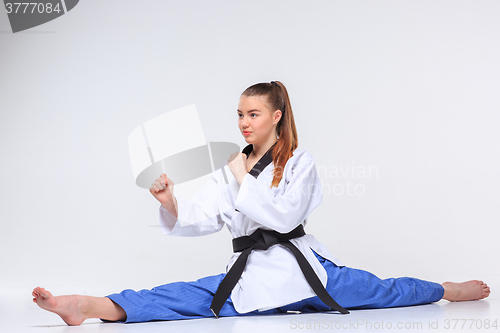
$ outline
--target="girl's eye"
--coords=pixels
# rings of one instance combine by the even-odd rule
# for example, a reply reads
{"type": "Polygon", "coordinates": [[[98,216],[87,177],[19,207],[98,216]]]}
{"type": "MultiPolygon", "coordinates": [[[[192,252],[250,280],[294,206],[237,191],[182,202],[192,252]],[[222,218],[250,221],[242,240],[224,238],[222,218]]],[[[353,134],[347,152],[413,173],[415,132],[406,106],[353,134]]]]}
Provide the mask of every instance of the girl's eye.
{"type": "MultiPolygon", "coordinates": [[[[241,118],[242,114],[238,114],[238,117],[241,118]]],[[[257,116],[257,114],[251,114],[252,117],[254,115],[257,116]]]]}

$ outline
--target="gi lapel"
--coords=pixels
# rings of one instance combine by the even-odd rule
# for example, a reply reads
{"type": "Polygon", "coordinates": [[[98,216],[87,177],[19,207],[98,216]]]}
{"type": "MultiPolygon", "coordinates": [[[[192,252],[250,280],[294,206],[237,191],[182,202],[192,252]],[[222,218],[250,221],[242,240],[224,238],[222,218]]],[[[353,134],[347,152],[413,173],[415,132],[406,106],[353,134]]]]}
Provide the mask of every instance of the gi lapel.
{"type": "MultiPolygon", "coordinates": [[[[276,145],[276,141],[268,150],[259,160],[254,166],[249,173],[256,178],[260,175],[260,174],[272,161],[272,148],[276,145]]],[[[248,158],[253,149],[253,145],[249,144],[243,149],[242,153],[246,154],[248,158]]]]}

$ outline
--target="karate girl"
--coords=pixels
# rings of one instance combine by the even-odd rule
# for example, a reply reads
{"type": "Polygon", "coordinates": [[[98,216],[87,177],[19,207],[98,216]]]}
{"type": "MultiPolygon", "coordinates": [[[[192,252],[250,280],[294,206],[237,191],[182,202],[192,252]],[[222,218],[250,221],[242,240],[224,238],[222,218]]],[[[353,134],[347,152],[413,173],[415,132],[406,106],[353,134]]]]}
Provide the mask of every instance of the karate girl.
{"type": "Polygon", "coordinates": [[[312,155],[306,151],[296,149],[298,145],[297,133],[291,106],[286,88],[280,81],[252,85],[241,94],[237,111],[239,129],[248,145],[242,151],[232,154],[227,165],[213,173],[209,181],[199,189],[189,202],[173,196],[174,183],[164,173],[151,185],[150,192],[160,203],[159,214],[162,233],[178,236],[200,236],[220,231],[225,224],[233,238],[233,254],[224,273],[188,282],[176,282],[141,291],[126,290],[104,297],[73,295],[55,297],[43,288],[38,287],[33,290],[33,301],[46,310],[56,313],[69,325],[79,325],[88,318],[99,318],[106,321],[137,322],[231,316],[276,314],[291,311],[311,312],[334,311],[347,315],[349,309],[381,308],[424,304],[438,301],[443,298],[450,301],[478,300],[489,296],[490,289],[483,281],[473,280],[461,283],[446,282],[441,284],[408,277],[381,279],[366,271],[346,267],[310,234],[304,232],[309,215],[322,201],[321,185],[312,155]]]}

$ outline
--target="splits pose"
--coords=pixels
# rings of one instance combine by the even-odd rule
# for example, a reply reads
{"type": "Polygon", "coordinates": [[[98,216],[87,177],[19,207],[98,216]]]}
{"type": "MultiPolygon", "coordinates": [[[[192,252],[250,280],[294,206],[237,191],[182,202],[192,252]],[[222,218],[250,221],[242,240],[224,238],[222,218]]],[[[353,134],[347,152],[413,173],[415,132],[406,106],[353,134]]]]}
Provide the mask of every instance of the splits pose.
{"type": "Polygon", "coordinates": [[[212,173],[210,180],[198,190],[189,202],[173,195],[173,183],[164,173],[151,185],[150,192],[161,204],[159,210],[161,230],[168,235],[183,236],[200,236],[216,232],[226,225],[233,238],[233,254],[224,273],[188,282],[173,282],[147,290],[134,291],[129,289],[103,297],[72,295],[54,297],[51,293],[40,287],[33,289],[33,301],[46,310],[56,313],[69,325],[79,325],[88,318],[99,318],[104,321],[137,322],[231,316],[260,315],[282,313],[289,311],[311,312],[332,311],[348,314],[348,309],[382,308],[425,304],[441,300],[462,301],[478,300],[487,297],[491,291],[485,282],[474,280],[460,283],[446,282],[441,284],[409,277],[381,279],[366,271],[347,267],[310,234],[304,232],[310,214],[322,201],[321,184],[312,155],[306,151],[296,149],[298,145],[297,133],[287,90],[280,81],[252,85],[242,93],[237,110],[239,128],[248,145],[240,152],[233,153],[224,167],[212,173]]]}

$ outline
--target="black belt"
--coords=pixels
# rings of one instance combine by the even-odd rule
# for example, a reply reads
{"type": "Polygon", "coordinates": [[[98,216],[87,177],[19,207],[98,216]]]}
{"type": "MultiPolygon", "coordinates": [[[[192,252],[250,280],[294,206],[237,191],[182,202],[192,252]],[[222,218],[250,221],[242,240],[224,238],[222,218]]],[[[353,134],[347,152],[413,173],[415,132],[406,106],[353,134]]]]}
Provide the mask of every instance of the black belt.
{"type": "Polygon", "coordinates": [[[222,307],[232,291],[242,274],[246,264],[250,252],[255,249],[264,250],[275,244],[280,244],[290,249],[295,256],[300,267],[307,281],[319,298],[333,310],[339,311],[343,314],[347,314],[350,312],[343,308],[331,297],[323,286],[320,280],[307,260],[297,247],[288,240],[306,235],[302,225],[300,225],[288,233],[284,234],[271,230],[258,229],[249,236],[244,236],[233,239],[233,252],[242,252],[236,261],[221,282],[213,298],[210,308],[217,318],[222,307]]]}

